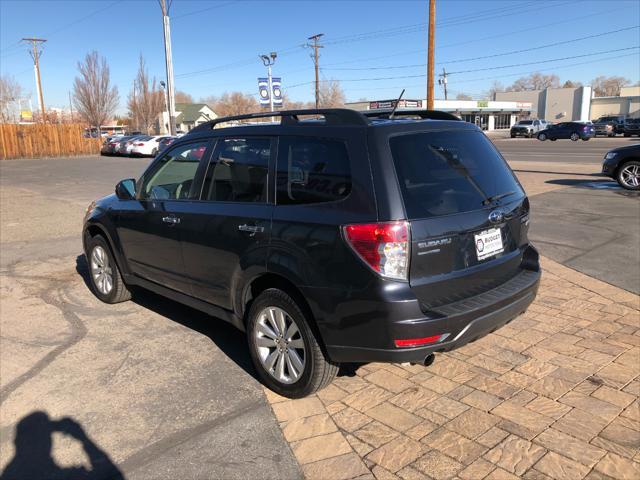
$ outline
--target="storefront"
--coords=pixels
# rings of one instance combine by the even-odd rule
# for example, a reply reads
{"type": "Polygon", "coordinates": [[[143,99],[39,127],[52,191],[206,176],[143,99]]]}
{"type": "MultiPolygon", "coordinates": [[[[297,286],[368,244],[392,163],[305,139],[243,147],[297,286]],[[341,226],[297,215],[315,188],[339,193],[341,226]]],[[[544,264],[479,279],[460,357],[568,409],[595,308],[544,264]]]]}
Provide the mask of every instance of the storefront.
{"type": "MultiPolygon", "coordinates": [[[[531,102],[479,101],[454,100],[435,100],[434,109],[451,113],[459,117],[463,120],[477,125],[484,130],[493,130],[508,129],[520,119],[530,118],[532,106],[531,102]]],[[[371,101],[350,102],[345,105],[356,110],[373,110],[381,108],[393,108],[397,100],[375,100],[371,101]]],[[[424,100],[408,100],[401,100],[398,109],[424,109],[426,104],[424,100]]]]}

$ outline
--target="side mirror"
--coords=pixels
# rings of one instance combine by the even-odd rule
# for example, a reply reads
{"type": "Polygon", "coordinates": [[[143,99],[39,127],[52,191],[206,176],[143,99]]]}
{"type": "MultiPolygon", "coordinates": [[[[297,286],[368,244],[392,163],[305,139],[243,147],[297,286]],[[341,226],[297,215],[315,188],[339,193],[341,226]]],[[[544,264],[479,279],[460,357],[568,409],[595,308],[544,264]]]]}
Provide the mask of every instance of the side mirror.
{"type": "Polygon", "coordinates": [[[119,181],[115,188],[115,193],[118,199],[123,200],[131,200],[135,199],[136,195],[136,186],[135,179],[127,179],[119,181]]]}

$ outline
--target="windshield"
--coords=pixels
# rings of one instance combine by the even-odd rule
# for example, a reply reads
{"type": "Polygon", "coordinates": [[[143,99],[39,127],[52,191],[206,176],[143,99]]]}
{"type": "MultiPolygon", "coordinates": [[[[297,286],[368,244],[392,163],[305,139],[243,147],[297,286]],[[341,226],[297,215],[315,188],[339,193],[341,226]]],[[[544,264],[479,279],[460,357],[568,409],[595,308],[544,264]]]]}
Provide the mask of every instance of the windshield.
{"type": "Polygon", "coordinates": [[[482,132],[472,131],[440,131],[442,132],[420,133],[392,137],[389,142],[408,217],[412,219],[454,214],[482,209],[487,205],[510,201],[523,197],[524,193],[508,166],[482,132]]]}
{"type": "Polygon", "coordinates": [[[518,122],[519,125],[531,125],[533,122],[530,120],[523,120],[518,122]]]}

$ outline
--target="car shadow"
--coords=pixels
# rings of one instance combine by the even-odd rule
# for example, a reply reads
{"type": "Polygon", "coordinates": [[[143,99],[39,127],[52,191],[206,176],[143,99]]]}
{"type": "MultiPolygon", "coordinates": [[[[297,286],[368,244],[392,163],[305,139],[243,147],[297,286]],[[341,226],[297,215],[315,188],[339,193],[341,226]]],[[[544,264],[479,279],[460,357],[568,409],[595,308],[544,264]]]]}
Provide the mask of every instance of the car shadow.
{"type": "MultiPolygon", "coordinates": [[[[223,352],[240,367],[253,377],[258,378],[252,363],[246,343],[245,334],[223,320],[211,316],[205,313],[144,289],[136,287],[131,289],[133,302],[151,311],[182,325],[207,337],[223,352]]],[[[76,271],[82,278],[86,286],[91,290],[88,265],[85,257],[82,253],[76,257],[76,271]]]]}
{"type": "Polygon", "coordinates": [[[611,191],[619,195],[630,197],[636,197],[640,196],[640,192],[627,190],[621,187],[616,181],[609,179],[592,180],[574,179],[552,179],[545,182],[549,184],[569,186],[595,190],[606,190],[611,191]]]}
{"type": "Polygon", "coordinates": [[[14,440],[15,450],[14,455],[0,475],[1,480],[47,479],[64,480],[124,480],[125,476],[113,462],[108,454],[95,444],[78,422],[69,417],[65,417],[58,420],[51,419],[47,413],[42,411],[34,411],[24,417],[16,424],[14,440]],[[53,433],[59,433],[80,443],[90,465],[88,469],[84,465],[74,466],[59,466],[52,457],[53,433]]]}
{"type": "MultiPolygon", "coordinates": [[[[142,288],[136,287],[131,289],[133,302],[145,308],[208,337],[222,352],[250,375],[260,381],[252,362],[247,345],[245,333],[223,320],[211,316],[205,313],[142,288]]],[[[85,257],[82,253],[76,257],[76,270],[83,280],[87,288],[91,291],[88,265],[85,257]]],[[[358,368],[364,364],[346,364],[341,364],[338,376],[355,376],[358,368]]]]}

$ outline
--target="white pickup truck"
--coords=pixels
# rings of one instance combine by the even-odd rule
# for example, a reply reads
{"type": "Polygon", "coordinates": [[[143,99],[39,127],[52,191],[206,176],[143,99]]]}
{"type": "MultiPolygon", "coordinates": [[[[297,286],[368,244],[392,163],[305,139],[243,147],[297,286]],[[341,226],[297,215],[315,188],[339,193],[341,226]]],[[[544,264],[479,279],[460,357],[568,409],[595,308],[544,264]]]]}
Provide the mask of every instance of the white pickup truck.
{"type": "Polygon", "coordinates": [[[515,138],[517,136],[523,136],[533,138],[538,132],[547,128],[548,124],[546,120],[532,119],[528,119],[526,120],[521,120],[517,123],[511,127],[510,134],[511,138],[515,138]]]}

